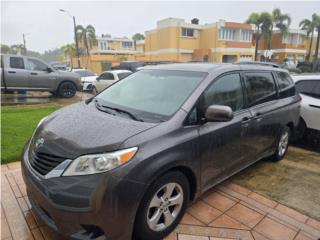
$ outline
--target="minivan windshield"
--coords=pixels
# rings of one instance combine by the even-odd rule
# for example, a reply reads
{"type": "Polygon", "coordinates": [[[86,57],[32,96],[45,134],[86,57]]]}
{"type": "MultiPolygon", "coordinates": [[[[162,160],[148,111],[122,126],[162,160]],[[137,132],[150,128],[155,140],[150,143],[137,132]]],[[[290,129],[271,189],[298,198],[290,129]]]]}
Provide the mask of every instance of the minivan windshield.
{"type": "Polygon", "coordinates": [[[169,119],[179,108],[203,79],[207,76],[207,73],[202,72],[163,70],[142,70],[135,73],[114,84],[95,97],[107,107],[114,107],[128,111],[142,119],[146,119],[164,121],[169,119]]]}

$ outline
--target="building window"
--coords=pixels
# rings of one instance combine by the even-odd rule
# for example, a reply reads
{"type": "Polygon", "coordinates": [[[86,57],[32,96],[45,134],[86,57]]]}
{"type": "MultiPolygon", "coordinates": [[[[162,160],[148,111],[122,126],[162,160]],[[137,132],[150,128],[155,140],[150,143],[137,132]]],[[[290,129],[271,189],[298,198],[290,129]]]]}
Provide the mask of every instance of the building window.
{"type": "Polygon", "coordinates": [[[246,41],[250,42],[252,39],[252,32],[247,30],[241,30],[240,40],[242,41],[246,41]]]}
{"type": "Polygon", "coordinates": [[[187,37],[195,37],[195,30],[194,29],[186,28],[182,28],[182,36],[187,37]]]}
{"type": "Polygon", "coordinates": [[[236,30],[234,29],[221,27],[219,30],[219,40],[236,40],[235,37],[236,33],[235,35],[236,30]]]}
{"type": "Polygon", "coordinates": [[[125,48],[132,48],[133,44],[132,42],[122,42],[122,47],[125,48]]]}

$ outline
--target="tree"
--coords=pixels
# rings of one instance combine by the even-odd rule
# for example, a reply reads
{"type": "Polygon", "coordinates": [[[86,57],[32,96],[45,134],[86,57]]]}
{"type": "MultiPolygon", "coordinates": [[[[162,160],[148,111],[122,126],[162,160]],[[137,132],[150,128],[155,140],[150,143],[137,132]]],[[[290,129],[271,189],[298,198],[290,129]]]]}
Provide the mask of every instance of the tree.
{"type": "Polygon", "coordinates": [[[317,35],[316,45],[315,52],[313,60],[313,71],[316,71],[318,64],[318,60],[320,59],[318,59],[320,39],[320,15],[319,15],[315,13],[312,16],[313,21],[315,25],[315,29],[316,29],[318,34],[317,35]]]}
{"type": "Polygon", "coordinates": [[[75,44],[67,44],[61,47],[62,52],[63,50],[64,55],[69,57],[71,66],[73,68],[72,58],[75,57],[76,57],[76,49],[75,44]]]}
{"type": "Polygon", "coordinates": [[[307,34],[307,38],[308,40],[311,33],[311,40],[310,38],[309,48],[308,52],[306,56],[306,61],[310,62],[310,56],[312,55],[311,51],[312,47],[314,33],[315,23],[314,24],[313,19],[309,20],[310,19],[302,19],[304,20],[300,21],[299,26],[301,29],[306,31],[307,34]]]}
{"type": "Polygon", "coordinates": [[[261,33],[261,31],[263,36],[267,36],[266,33],[269,28],[270,28],[271,20],[271,16],[269,13],[265,12],[261,13],[252,13],[248,18],[246,21],[246,23],[255,25],[255,61],[257,61],[257,57],[258,53],[259,43],[261,33]]]}
{"type": "Polygon", "coordinates": [[[10,53],[11,49],[10,46],[3,44],[1,44],[1,53],[6,54],[10,53]]]}
{"type": "Polygon", "coordinates": [[[134,41],[144,40],[145,39],[144,35],[140,33],[137,33],[133,35],[132,38],[134,41]]]}
{"type": "Polygon", "coordinates": [[[92,25],[88,25],[85,27],[81,25],[77,25],[76,28],[76,34],[77,32],[79,42],[83,44],[86,49],[86,52],[88,56],[90,55],[90,51],[89,51],[92,47],[93,46],[97,44],[95,29],[92,25]]]}
{"type": "Polygon", "coordinates": [[[140,40],[144,40],[145,39],[144,35],[140,33],[137,33],[133,35],[132,38],[134,41],[134,48],[136,51],[136,42],[140,40]]]}

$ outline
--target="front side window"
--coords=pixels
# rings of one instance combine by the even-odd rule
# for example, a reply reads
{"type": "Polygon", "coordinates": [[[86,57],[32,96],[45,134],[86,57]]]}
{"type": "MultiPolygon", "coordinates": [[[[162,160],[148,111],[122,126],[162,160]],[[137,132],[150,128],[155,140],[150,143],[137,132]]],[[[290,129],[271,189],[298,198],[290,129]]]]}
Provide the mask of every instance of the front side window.
{"type": "Polygon", "coordinates": [[[25,68],[24,63],[24,61],[22,57],[10,57],[10,68],[23,69],[25,68]]]}
{"type": "Polygon", "coordinates": [[[211,105],[220,105],[229,106],[233,111],[237,111],[243,109],[244,105],[242,88],[240,74],[229,74],[224,76],[223,76],[213,82],[211,86],[205,91],[203,95],[203,99],[204,111],[211,105]]]}
{"type": "Polygon", "coordinates": [[[320,98],[320,80],[302,80],[298,82],[297,81],[296,86],[297,92],[310,96],[317,98],[320,98]]]}
{"type": "Polygon", "coordinates": [[[105,73],[101,74],[102,75],[98,78],[101,80],[114,80],[114,77],[112,73],[105,73]]]}
{"type": "Polygon", "coordinates": [[[46,71],[48,70],[48,66],[42,62],[38,60],[34,59],[32,59],[28,58],[27,61],[28,68],[29,70],[38,71],[46,71]]]}
{"type": "Polygon", "coordinates": [[[208,73],[200,72],[165,70],[142,70],[128,76],[122,80],[117,82],[102,92],[97,96],[97,100],[103,101],[105,105],[133,112],[141,118],[144,118],[156,120],[168,120],[181,106],[191,94],[202,80],[207,76],[208,73]]]}
{"type": "Polygon", "coordinates": [[[274,80],[272,74],[269,72],[260,72],[258,73],[246,73],[245,82],[247,92],[248,102],[250,106],[251,106],[259,104],[276,99],[277,95],[276,94],[276,89],[274,80]]]}

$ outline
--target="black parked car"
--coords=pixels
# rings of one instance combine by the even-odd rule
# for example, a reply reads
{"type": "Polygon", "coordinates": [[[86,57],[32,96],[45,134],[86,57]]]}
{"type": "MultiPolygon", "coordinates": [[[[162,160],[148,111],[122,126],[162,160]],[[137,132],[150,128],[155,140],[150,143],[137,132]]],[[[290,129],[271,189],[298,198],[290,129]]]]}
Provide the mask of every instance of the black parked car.
{"type": "Polygon", "coordinates": [[[24,149],[22,167],[28,195],[33,207],[46,224],[56,231],[75,239],[93,239],[104,236],[106,239],[127,240],[132,238],[154,240],[163,238],[175,228],[181,219],[189,203],[198,198],[202,193],[234,174],[263,158],[271,156],[275,160],[281,160],[286,153],[291,133],[298,123],[300,97],[296,94],[294,84],[285,69],[256,65],[237,65],[189,64],[151,65],[115,83],[91,100],[63,108],[42,120],[24,149]]]}

